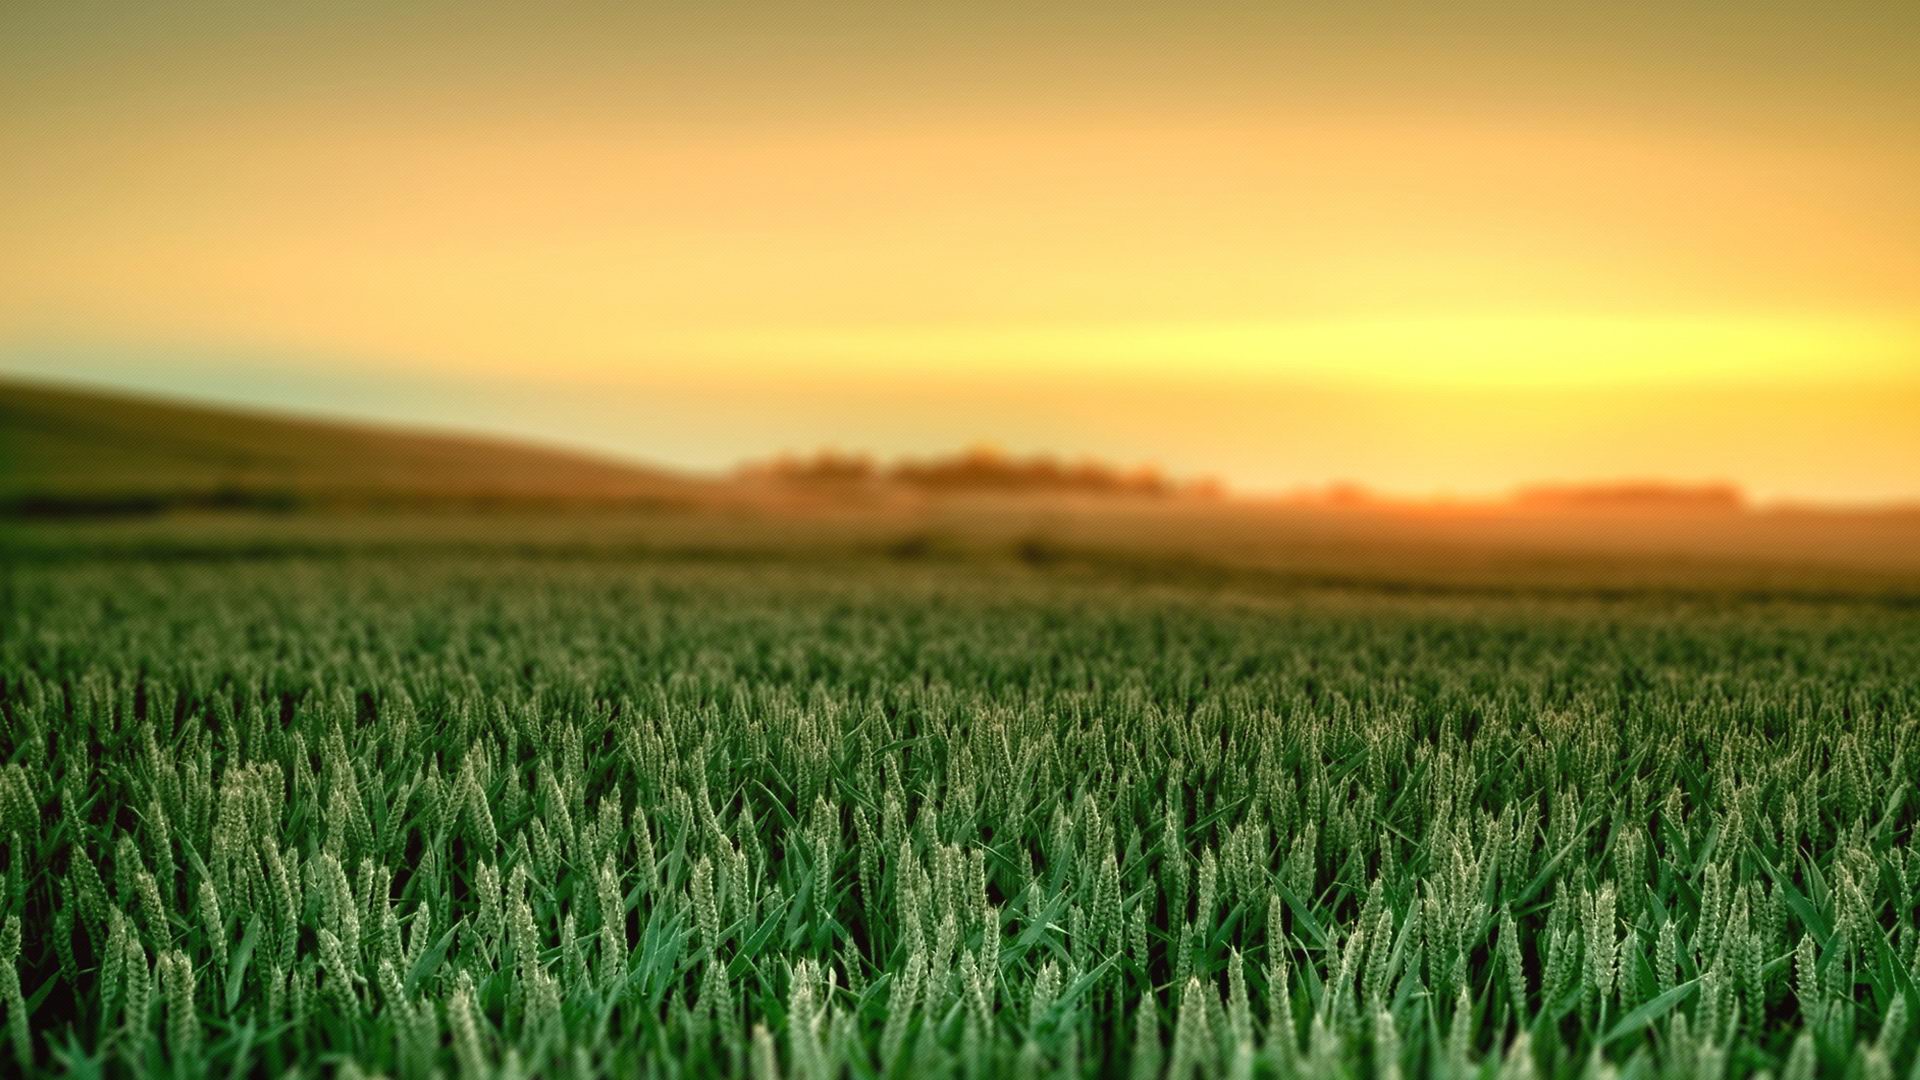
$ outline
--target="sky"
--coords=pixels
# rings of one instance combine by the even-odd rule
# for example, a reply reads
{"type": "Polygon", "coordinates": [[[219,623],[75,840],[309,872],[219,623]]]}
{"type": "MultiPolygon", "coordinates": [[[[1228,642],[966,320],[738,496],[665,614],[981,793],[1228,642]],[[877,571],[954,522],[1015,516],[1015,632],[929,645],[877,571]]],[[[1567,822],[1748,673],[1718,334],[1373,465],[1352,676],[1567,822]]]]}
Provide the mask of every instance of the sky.
{"type": "Polygon", "coordinates": [[[13,0],[0,7],[0,372],[544,439],[699,470],[814,447],[920,454],[977,444],[1144,462],[1262,492],[1348,480],[1410,496],[1492,494],[1530,481],[1734,481],[1762,498],[1858,501],[1920,498],[1920,63],[1920,5],[1901,3],[1427,4],[1001,3],[251,4],[13,0]]]}

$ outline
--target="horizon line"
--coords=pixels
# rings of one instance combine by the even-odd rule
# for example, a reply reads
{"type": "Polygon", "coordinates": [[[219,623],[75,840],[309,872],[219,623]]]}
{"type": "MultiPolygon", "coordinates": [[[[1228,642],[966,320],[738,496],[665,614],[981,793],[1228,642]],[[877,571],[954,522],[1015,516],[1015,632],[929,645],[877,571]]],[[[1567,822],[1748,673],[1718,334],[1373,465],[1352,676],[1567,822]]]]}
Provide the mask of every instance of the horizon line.
{"type": "MultiPolygon", "coordinates": [[[[1860,499],[1753,493],[1747,485],[1727,477],[1691,477],[1628,471],[1577,478],[1543,476],[1511,480],[1496,488],[1445,488],[1411,491],[1378,485],[1352,475],[1332,475],[1315,480],[1273,485],[1248,485],[1209,473],[1167,469],[1148,458],[1123,461],[1071,449],[1011,450],[992,438],[976,438],[937,452],[851,450],[829,438],[808,449],[791,447],[768,454],[743,453],[718,468],[683,464],[582,441],[421,417],[393,418],[245,396],[211,395],[90,375],[55,375],[0,366],[0,383],[57,393],[121,397],[153,405],[231,413],[255,418],[325,425],[380,433],[478,441],[566,454],[600,463],[712,481],[735,479],[781,460],[809,461],[828,455],[865,460],[885,470],[915,463],[960,461],[987,448],[1012,464],[1048,461],[1067,467],[1090,463],[1122,475],[1152,469],[1177,490],[1210,489],[1222,502],[1354,510],[1525,509],[1556,499],[1575,500],[1640,492],[1651,500],[1712,493],[1730,501],[1723,513],[1818,512],[1874,514],[1920,512],[1920,494],[1860,499]]],[[[1641,506],[1621,505],[1609,508],[1596,503],[1586,509],[1632,512],[1641,506]]]]}

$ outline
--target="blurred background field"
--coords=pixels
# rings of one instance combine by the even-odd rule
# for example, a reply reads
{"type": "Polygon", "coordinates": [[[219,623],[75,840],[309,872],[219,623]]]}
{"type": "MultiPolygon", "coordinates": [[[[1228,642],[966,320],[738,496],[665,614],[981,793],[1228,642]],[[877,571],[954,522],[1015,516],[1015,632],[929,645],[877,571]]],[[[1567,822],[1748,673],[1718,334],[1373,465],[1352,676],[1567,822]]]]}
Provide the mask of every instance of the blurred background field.
{"type": "Polygon", "coordinates": [[[16,526],[2,540],[20,557],[56,558],[87,550],[173,557],[421,550],[524,553],[577,558],[785,559],[946,563],[995,562],[1053,575],[1106,575],[1203,587],[1488,593],[1542,591],[1600,596],[1724,591],[1756,598],[1854,598],[1894,605],[1913,604],[1920,577],[1920,507],[1755,506],[1731,494],[1659,487],[1575,489],[1472,502],[1397,502],[1347,490],[1253,499],[1201,485],[1107,490],[1033,480],[1005,465],[977,483],[918,484],[878,474],[848,482],[758,467],[720,475],[684,474],[515,442],[236,411],[16,382],[0,382],[0,506],[16,526]]]}

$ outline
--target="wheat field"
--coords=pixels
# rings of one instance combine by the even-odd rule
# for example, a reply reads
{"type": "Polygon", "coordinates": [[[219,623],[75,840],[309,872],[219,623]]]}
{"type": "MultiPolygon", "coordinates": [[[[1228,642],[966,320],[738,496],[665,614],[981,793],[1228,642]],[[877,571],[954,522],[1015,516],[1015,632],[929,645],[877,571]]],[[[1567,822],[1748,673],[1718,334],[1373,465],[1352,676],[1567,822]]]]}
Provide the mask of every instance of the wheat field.
{"type": "Polygon", "coordinates": [[[0,660],[3,1052],[21,1071],[80,1075],[695,1076],[1901,1076],[1914,1075],[1920,857],[1914,847],[1920,620],[1901,602],[1693,597],[1659,599],[1148,587],[1018,565],[395,552],[155,554],[69,549],[17,560],[5,570],[0,660]]]}

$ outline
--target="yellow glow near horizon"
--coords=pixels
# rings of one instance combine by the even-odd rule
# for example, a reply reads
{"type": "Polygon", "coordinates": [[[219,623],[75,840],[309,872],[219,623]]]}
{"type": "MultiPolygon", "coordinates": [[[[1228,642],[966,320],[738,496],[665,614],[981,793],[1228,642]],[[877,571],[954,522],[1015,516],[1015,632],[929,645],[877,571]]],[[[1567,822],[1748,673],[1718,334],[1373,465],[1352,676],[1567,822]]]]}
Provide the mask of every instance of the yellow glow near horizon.
{"type": "Polygon", "coordinates": [[[1446,316],[1302,320],[1272,323],[1107,324],[986,328],[960,325],[690,334],[664,346],[674,354],[776,364],[813,363],[884,366],[909,356],[923,366],[1011,376],[1040,363],[1059,373],[1089,376],[1145,376],[1185,366],[1189,378],[1239,382],[1265,378],[1319,384],[1418,388],[1565,388],[1727,383],[1767,386],[1856,382],[1875,385],[1913,380],[1920,325],[1892,320],[1774,317],[1446,316]]]}
{"type": "Polygon", "coordinates": [[[1652,471],[1818,497],[1920,496],[1919,419],[1899,411],[1920,381],[1919,74],[1898,44],[1920,16],[1871,5],[1755,5],[1733,26],[1706,0],[1642,16],[1475,2],[1426,11],[1117,3],[943,8],[858,2],[834,13],[782,2],[568,10],[532,21],[515,5],[422,3],[363,13],[185,4],[163,16],[135,5],[97,19],[69,5],[21,0],[0,18],[0,368],[124,382],[572,439],[639,456],[708,466],[790,445],[916,450],[949,438],[1157,460],[1262,486],[1333,478],[1478,491],[1533,479],[1652,471]],[[1319,388],[1311,449],[1289,443],[1257,418],[1319,388]],[[639,429],[612,414],[624,405],[674,419],[639,429]],[[491,395],[521,406],[495,414],[457,403],[491,395]],[[280,359],[186,363],[195,352],[280,359]],[[1609,446],[1608,424],[1641,446],[1609,446]],[[1691,412],[1664,412],[1682,387],[1691,412]]]}

